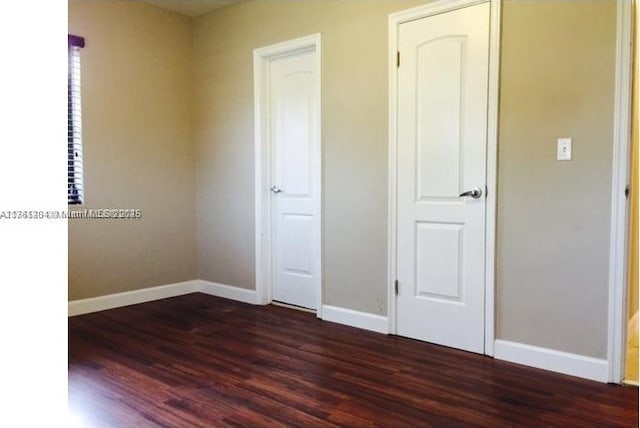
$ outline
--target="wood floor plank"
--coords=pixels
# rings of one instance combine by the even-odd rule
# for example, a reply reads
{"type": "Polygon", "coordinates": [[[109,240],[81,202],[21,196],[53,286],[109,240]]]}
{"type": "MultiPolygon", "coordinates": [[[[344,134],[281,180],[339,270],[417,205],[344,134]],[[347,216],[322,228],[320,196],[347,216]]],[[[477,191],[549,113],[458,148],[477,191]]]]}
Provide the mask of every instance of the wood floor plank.
{"type": "Polygon", "coordinates": [[[499,427],[530,426],[621,427],[638,426],[638,388],[608,385],[495,360],[482,356],[394,336],[387,336],[318,320],[313,314],[277,306],[253,306],[197,293],[189,295],[69,318],[69,407],[90,427],[291,427],[295,426],[412,427],[499,427]]]}

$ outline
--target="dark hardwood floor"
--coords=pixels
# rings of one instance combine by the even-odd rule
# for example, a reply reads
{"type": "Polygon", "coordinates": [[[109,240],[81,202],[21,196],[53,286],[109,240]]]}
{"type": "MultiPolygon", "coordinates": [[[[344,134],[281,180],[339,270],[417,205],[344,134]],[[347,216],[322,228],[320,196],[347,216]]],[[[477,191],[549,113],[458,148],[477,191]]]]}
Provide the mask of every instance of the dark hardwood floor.
{"type": "Polygon", "coordinates": [[[197,293],[159,301],[69,318],[69,408],[88,427],[123,427],[146,426],[185,427],[208,426],[376,426],[399,427],[430,426],[438,427],[501,426],[625,427],[638,426],[638,389],[602,384],[512,364],[477,355],[393,336],[387,336],[318,320],[313,314],[275,306],[253,306],[197,293]]]}

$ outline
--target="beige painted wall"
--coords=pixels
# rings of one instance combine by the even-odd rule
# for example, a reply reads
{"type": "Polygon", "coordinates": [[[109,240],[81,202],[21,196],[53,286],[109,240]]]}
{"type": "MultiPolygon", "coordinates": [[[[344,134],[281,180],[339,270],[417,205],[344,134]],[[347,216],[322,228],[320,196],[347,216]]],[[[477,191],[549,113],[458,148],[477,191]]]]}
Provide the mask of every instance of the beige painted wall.
{"type": "Polygon", "coordinates": [[[497,262],[497,338],[601,358],[606,358],[609,236],[616,21],[616,6],[614,1],[534,1],[505,1],[503,11],[498,193],[497,262]],[[573,160],[568,162],[555,161],[557,137],[573,137],[573,160]]]}
{"type": "Polygon", "coordinates": [[[192,22],[187,18],[146,5],[127,2],[73,1],[69,1],[69,32],[86,37],[86,47],[82,52],[83,132],[86,208],[137,208],[144,212],[141,220],[69,220],[69,299],[73,300],[191,279],[195,279],[195,188],[192,97],[192,22]]]}
{"type": "Polygon", "coordinates": [[[198,235],[198,274],[202,279],[249,288],[255,288],[254,233],[253,49],[318,32],[322,33],[323,65],[323,213],[324,277],[325,303],[378,314],[386,314],[387,194],[387,22],[389,13],[425,3],[421,1],[316,1],[254,1],[223,9],[196,20],[195,33],[196,110],[198,235]]]}

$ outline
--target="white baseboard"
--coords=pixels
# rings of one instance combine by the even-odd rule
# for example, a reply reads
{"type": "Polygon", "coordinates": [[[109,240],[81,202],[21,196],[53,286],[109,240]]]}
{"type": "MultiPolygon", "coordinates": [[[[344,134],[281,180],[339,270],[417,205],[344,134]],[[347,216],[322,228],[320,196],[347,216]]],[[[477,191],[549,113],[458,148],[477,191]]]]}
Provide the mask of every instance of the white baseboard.
{"type": "Polygon", "coordinates": [[[377,315],[329,305],[322,305],[322,319],[328,321],[363,329],[385,334],[388,334],[388,317],[377,315]]]}
{"type": "Polygon", "coordinates": [[[257,304],[257,291],[228,285],[216,283],[204,280],[197,280],[198,284],[198,291],[206,294],[238,301],[251,304],[257,304]]]}
{"type": "Polygon", "coordinates": [[[606,360],[539,347],[499,339],[495,341],[495,349],[494,358],[561,373],[606,383],[608,380],[608,365],[606,360]]]}
{"type": "Polygon", "coordinates": [[[193,280],[177,283],[152,287],[108,295],[91,298],[77,300],[68,302],[68,316],[72,316],[95,312],[152,301],[192,293],[197,291],[198,281],[193,280]]]}
{"type": "Polygon", "coordinates": [[[183,282],[147,288],[68,302],[68,316],[74,316],[142,303],[198,292],[251,304],[257,304],[256,294],[255,290],[249,290],[237,287],[200,280],[193,280],[183,282]]]}

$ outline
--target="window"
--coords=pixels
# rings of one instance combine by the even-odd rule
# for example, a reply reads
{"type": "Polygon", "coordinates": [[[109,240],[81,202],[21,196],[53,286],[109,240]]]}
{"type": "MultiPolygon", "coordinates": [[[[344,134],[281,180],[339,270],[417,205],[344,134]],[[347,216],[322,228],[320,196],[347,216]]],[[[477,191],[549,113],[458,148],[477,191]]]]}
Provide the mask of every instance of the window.
{"type": "Polygon", "coordinates": [[[78,36],[68,35],[68,204],[82,204],[84,200],[82,146],[81,105],[80,57],[80,49],[84,47],[84,38],[78,36]]]}

